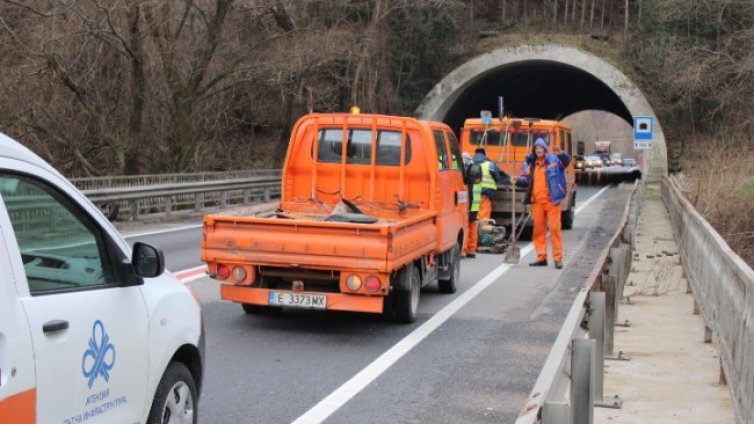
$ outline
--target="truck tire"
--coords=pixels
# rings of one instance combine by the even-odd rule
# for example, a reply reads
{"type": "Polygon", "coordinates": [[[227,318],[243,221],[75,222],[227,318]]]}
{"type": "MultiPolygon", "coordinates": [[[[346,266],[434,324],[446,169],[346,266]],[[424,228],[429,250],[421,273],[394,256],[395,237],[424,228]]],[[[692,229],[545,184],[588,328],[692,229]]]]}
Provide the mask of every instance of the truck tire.
{"type": "Polygon", "coordinates": [[[196,385],[193,377],[186,365],[179,362],[171,362],[167,368],[157,388],[152,404],[147,424],[161,424],[175,422],[188,422],[196,424],[198,415],[196,408],[198,404],[196,385]]]}
{"type": "Polygon", "coordinates": [[[448,279],[438,279],[438,287],[440,292],[445,293],[455,293],[457,289],[457,283],[460,278],[460,249],[457,244],[447,253],[451,256],[449,260],[450,264],[449,277],[448,279]]]}
{"type": "Polygon", "coordinates": [[[571,198],[568,210],[561,212],[561,225],[562,229],[569,230],[573,228],[573,223],[575,215],[575,192],[571,198]]]}
{"type": "Polygon", "coordinates": [[[396,322],[403,323],[414,323],[417,313],[421,287],[421,282],[418,268],[414,265],[409,265],[396,275],[396,278],[400,278],[405,279],[406,284],[405,289],[401,289],[401,284],[398,284],[398,289],[394,290],[386,300],[386,311],[388,318],[396,322]]]}

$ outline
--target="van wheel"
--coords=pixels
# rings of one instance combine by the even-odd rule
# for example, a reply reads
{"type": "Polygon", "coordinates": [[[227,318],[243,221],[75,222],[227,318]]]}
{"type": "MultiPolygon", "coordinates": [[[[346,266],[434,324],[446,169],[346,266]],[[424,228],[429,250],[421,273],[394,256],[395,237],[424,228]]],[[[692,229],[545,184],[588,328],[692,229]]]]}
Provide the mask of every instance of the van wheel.
{"type": "Polygon", "coordinates": [[[265,306],[252,304],[248,304],[242,303],[242,308],[246,314],[271,314],[278,313],[282,312],[282,307],[276,306],[265,306]]]}
{"type": "Polygon", "coordinates": [[[402,284],[398,284],[398,288],[392,292],[390,296],[386,300],[387,312],[392,320],[402,323],[411,323],[415,321],[417,313],[421,287],[421,284],[419,271],[415,265],[408,265],[402,272],[398,273],[396,277],[405,279],[405,288],[402,288],[402,284]]]}
{"type": "Polygon", "coordinates": [[[451,257],[450,262],[451,262],[449,274],[449,278],[447,280],[439,279],[438,282],[439,291],[443,293],[455,293],[457,289],[457,283],[460,278],[460,247],[456,244],[448,253],[451,257]]]}
{"type": "Polygon", "coordinates": [[[196,424],[198,415],[196,410],[197,404],[197,395],[196,386],[193,377],[188,369],[183,363],[172,361],[169,365],[158,386],[149,415],[148,424],[155,424],[189,423],[196,424]]]}
{"type": "Polygon", "coordinates": [[[573,228],[573,223],[575,215],[575,194],[570,201],[569,209],[561,213],[561,225],[562,229],[569,230],[573,228]]]}

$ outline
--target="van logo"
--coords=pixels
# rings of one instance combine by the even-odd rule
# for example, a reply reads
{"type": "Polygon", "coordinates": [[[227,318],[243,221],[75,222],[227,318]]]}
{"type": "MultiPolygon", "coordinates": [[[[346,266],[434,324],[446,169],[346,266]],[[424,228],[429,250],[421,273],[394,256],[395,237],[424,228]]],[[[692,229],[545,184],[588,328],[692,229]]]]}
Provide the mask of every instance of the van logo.
{"type": "Polygon", "coordinates": [[[110,375],[109,372],[113,368],[115,360],[115,347],[110,341],[110,337],[105,331],[104,325],[100,320],[96,320],[93,325],[91,338],[89,339],[88,348],[84,353],[82,360],[82,370],[84,377],[88,379],[88,387],[91,388],[97,377],[102,376],[108,383],[110,375]]]}

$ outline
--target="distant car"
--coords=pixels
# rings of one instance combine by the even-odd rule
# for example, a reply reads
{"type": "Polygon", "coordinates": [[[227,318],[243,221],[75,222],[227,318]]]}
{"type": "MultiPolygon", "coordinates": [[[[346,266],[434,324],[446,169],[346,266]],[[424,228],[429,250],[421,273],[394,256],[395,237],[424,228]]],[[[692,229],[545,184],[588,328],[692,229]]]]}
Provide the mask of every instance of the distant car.
{"type": "Polygon", "coordinates": [[[583,170],[587,168],[586,160],[584,156],[580,155],[575,155],[574,158],[574,169],[579,170],[583,170]]]}
{"type": "Polygon", "coordinates": [[[603,166],[603,162],[601,158],[599,156],[593,155],[586,158],[588,166],[591,168],[600,168],[603,166]]]}
{"type": "Polygon", "coordinates": [[[631,158],[624,158],[623,161],[623,166],[632,168],[637,166],[637,163],[635,159],[631,158]]]}

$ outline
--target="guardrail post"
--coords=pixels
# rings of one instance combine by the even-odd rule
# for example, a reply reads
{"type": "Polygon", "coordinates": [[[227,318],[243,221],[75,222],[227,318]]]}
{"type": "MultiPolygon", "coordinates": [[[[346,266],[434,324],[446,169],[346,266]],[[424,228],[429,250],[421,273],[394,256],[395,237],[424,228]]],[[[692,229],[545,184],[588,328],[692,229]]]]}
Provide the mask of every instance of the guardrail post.
{"type": "Polygon", "coordinates": [[[165,214],[168,215],[172,210],[172,196],[166,196],[165,199],[165,214]]]}
{"type": "Polygon", "coordinates": [[[593,407],[594,371],[595,341],[591,339],[572,339],[571,374],[570,399],[573,424],[592,424],[593,420],[593,407]]]}
{"type": "Polygon", "coordinates": [[[251,203],[251,191],[250,189],[247,189],[243,190],[243,202],[244,204],[248,204],[251,203]]]}
{"type": "Polygon", "coordinates": [[[563,401],[546,401],[543,406],[541,424],[571,424],[570,417],[571,419],[570,407],[568,403],[563,401]]]}
{"type": "Polygon", "coordinates": [[[203,207],[204,199],[204,193],[196,193],[195,196],[195,209],[196,211],[200,211],[203,207]]]}
{"type": "MultiPolygon", "coordinates": [[[[609,293],[592,291],[590,294],[590,301],[591,311],[588,322],[589,338],[595,340],[594,381],[593,398],[595,407],[602,407],[618,409],[622,407],[623,401],[617,394],[609,398],[604,398],[604,373],[605,349],[606,337],[612,333],[612,329],[606,325],[606,313],[611,303],[609,293]]],[[[610,276],[608,278],[614,281],[614,277],[610,276]]],[[[614,287],[613,283],[608,285],[614,287]]]]}
{"type": "Polygon", "coordinates": [[[264,197],[263,197],[265,202],[269,202],[271,199],[271,192],[269,188],[265,188],[264,191],[264,197]]]}
{"type": "Polygon", "coordinates": [[[226,191],[222,191],[220,195],[220,207],[224,209],[225,208],[227,207],[227,193],[226,191]]]}
{"type": "Polygon", "coordinates": [[[707,325],[705,323],[704,328],[704,343],[711,343],[712,341],[712,332],[711,328],[707,325]]]}
{"type": "MultiPolygon", "coordinates": [[[[605,304],[604,315],[605,320],[604,327],[604,339],[605,355],[612,355],[614,352],[614,330],[617,312],[617,301],[616,278],[611,275],[601,275],[601,289],[604,293],[604,300],[605,304]]],[[[590,336],[591,334],[591,325],[590,327],[590,336]]]]}
{"type": "Polygon", "coordinates": [[[130,213],[129,220],[137,220],[139,216],[139,201],[137,200],[131,200],[130,203],[130,213]]]}
{"type": "Polygon", "coordinates": [[[590,294],[590,301],[591,311],[588,322],[589,338],[595,341],[595,356],[596,360],[594,365],[595,371],[595,383],[593,393],[595,402],[601,402],[603,397],[604,367],[604,357],[606,333],[605,319],[606,315],[606,293],[592,291],[590,294]]]}

